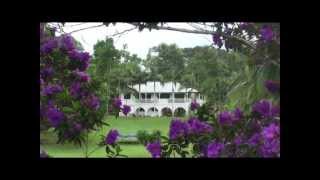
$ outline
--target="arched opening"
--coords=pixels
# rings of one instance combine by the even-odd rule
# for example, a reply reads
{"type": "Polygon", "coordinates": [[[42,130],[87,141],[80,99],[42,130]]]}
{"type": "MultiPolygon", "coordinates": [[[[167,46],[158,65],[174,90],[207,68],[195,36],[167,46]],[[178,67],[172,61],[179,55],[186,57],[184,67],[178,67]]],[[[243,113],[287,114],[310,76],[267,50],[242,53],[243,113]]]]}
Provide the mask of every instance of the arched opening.
{"type": "Polygon", "coordinates": [[[172,110],[170,108],[166,107],[161,110],[161,114],[162,116],[166,116],[171,117],[172,115],[172,110]]]}
{"type": "Polygon", "coordinates": [[[140,107],[141,108],[137,108],[136,113],[137,116],[144,116],[145,114],[145,110],[144,109],[140,107]]]}
{"type": "Polygon", "coordinates": [[[158,113],[158,109],[154,107],[151,108],[149,108],[148,112],[147,110],[147,115],[153,117],[160,115],[158,113]]]}
{"type": "Polygon", "coordinates": [[[174,114],[175,117],[182,117],[186,116],[186,110],[183,108],[181,107],[179,107],[175,109],[174,114]]]}

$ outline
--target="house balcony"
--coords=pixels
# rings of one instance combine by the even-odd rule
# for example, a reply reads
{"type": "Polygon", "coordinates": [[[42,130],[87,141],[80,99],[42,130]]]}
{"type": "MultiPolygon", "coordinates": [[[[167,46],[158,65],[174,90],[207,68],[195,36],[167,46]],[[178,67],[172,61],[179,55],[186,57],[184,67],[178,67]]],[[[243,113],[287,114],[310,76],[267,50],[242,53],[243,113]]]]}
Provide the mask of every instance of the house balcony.
{"type": "Polygon", "coordinates": [[[191,99],[179,98],[175,98],[174,100],[172,99],[168,99],[168,103],[184,103],[191,102],[191,99]]]}
{"type": "MultiPolygon", "coordinates": [[[[152,103],[159,103],[163,104],[170,103],[191,103],[192,100],[191,99],[179,98],[175,98],[174,100],[170,98],[171,99],[140,99],[142,100],[136,99],[128,99],[127,101],[131,103],[147,103],[145,104],[152,103]]],[[[196,99],[197,102],[203,102],[203,100],[201,99],[196,99]]]]}

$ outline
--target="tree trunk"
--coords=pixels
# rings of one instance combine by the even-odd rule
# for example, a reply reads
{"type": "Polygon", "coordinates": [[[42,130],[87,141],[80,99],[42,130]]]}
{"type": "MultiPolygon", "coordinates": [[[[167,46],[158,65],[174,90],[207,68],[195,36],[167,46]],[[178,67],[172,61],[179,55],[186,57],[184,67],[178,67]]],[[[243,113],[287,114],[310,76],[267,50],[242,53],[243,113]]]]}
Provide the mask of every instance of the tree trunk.
{"type": "Polygon", "coordinates": [[[154,114],[155,114],[156,100],[155,86],[155,80],[154,83],[154,107],[153,111],[154,109],[154,114]]]}
{"type": "Polygon", "coordinates": [[[110,100],[109,93],[109,84],[108,81],[106,85],[107,87],[106,88],[107,92],[106,96],[107,94],[107,105],[106,103],[107,112],[106,113],[108,117],[109,113],[109,104],[110,100]]]}
{"type": "MultiPolygon", "coordinates": [[[[128,83],[126,81],[126,92],[128,89],[128,83]]],[[[125,99],[126,105],[127,103],[127,99],[125,99]]],[[[128,92],[127,94],[129,94],[128,92]]],[[[131,97],[131,96],[130,95],[130,97],[131,97]]]]}
{"type": "MultiPolygon", "coordinates": [[[[188,102],[188,100],[187,97],[188,99],[187,89],[185,86],[185,92],[184,101],[187,102],[188,102]]],[[[189,116],[189,111],[188,108],[186,113],[188,113],[185,115],[189,116]]]]}
{"type": "Polygon", "coordinates": [[[120,79],[118,82],[118,95],[120,98],[120,79]]]}
{"type": "Polygon", "coordinates": [[[141,101],[141,95],[140,88],[141,86],[139,82],[139,101],[138,99],[139,103],[138,101],[139,105],[141,101]]]}

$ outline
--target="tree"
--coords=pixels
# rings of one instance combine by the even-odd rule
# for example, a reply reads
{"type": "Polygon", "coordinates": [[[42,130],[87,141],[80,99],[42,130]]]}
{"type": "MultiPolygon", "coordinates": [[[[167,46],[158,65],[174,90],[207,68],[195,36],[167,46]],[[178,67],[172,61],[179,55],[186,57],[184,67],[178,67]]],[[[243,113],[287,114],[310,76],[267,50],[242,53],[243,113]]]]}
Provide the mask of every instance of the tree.
{"type": "MultiPolygon", "coordinates": [[[[116,92],[115,87],[118,87],[117,84],[112,77],[116,76],[117,71],[115,69],[120,63],[120,59],[121,55],[119,51],[115,47],[113,43],[113,39],[111,38],[107,38],[103,41],[98,41],[94,46],[94,56],[91,67],[93,68],[90,71],[94,77],[104,83],[103,93],[106,93],[105,100],[110,102],[112,96],[115,96],[116,92]]],[[[108,105],[107,108],[108,110],[108,105]]]]}
{"type": "MultiPolygon", "coordinates": [[[[165,44],[161,44],[158,46],[153,48],[152,50],[158,54],[158,55],[152,58],[149,58],[149,68],[152,74],[154,74],[153,76],[157,73],[161,74],[164,80],[173,82],[172,87],[172,105],[173,107],[174,99],[174,87],[181,77],[181,72],[183,72],[185,62],[184,61],[183,55],[181,50],[174,44],[169,45],[165,44]]],[[[151,77],[154,78],[155,80],[155,77],[151,77]]]]}
{"type": "MultiPolygon", "coordinates": [[[[164,83],[164,79],[162,74],[159,71],[159,67],[155,64],[155,60],[152,59],[155,57],[151,56],[151,50],[150,48],[148,55],[147,53],[147,58],[144,62],[144,66],[145,66],[146,70],[149,74],[148,77],[148,79],[153,81],[154,85],[154,97],[156,97],[156,81],[159,81],[161,85],[162,84],[164,83]]],[[[154,106],[156,106],[155,102],[154,100],[154,106]]]]}

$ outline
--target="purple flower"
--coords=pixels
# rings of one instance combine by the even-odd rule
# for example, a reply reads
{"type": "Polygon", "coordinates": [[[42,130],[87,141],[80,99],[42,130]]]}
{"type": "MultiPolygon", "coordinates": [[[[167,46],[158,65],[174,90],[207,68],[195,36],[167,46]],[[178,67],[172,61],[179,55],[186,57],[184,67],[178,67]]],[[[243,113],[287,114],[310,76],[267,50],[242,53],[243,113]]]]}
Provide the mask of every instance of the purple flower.
{"type": "Polygon", "coordinates": [[[214,130],[213,129],[210,125],[205,122],[201,122],[199,119],[195,118],[191,118],[187,121],[188,127],[188,134],[197,134],[195,135],[210,133],[214,130]]]}
{"type": "Polygon", "coordinates": [[[278,138],[274,138],[276,139],[271,139],[265,140],[263,144],[261,145],[259,149],[259,153],[264,157],[275,157],[280,155],[280,139],[278,138]]]}
{"type": "Polygon", "coordinates": [[[94,110],[98,110],[100,106],[100,101],[98,97],[94,95],[92,95],[88,96],[85,100],[85,104],[90,108],[94,110]]]}
{"type": "Polygon", "coordinates": [[[58,110],[57,108],[53,107],[49,107],[46,112],[47,117],[49,121],[53,127],[58,127],[63,120],[64,118],[64,113],[58,110]]]}
{"type": "Polygon", "coordinates": [[[225,112],[221,112],[218,116],[219,123],[222,125],[231,125],[233,120],[233,117],[232,113],[231,113],[227,111],[223,111],[225,112]]]}
{"type": "Polygon", "coordinates": [[[90,55],[88,52],[80,52],[79,55],[79,60],[82,62],[86,62],[90,61],[91,56],[90,55]]]}
{"type": "Polygon", "coordinates": [[[77,50],[73,49],[74,50],[68,51],[68,57],[72,60],[78,60],[79,58],[79,52],[77,50]]]}
{"type": "Polygon", "coordinates": [[[79,80],[83,82],[88,82],[90,79],[89,75],[85,72],[79,71],[75,71],[74,73],[79,80]]]}
{"type": "Polygon", "coordinates": [[[171,121],[169,133],[169,138],[172,140],[174,140],[178,138],[183,137],[186,135],[187,135],[188,131],[188,124],[179,119],[175,119],[171,121]]]}
{"type": "Polygon", "coordinates": [[[113,101],[113,107],[118,108],[116,109],[121,109],[122,102],[120,97],[116,98],[114,98],[113,101]]]}
{"type": "Polygon", "coordinates": [[[234,117],[233,118],[233,122],[236,122],[242,119],[243,117],[243,112],[238,108],[237,107],[233,113],[234,117]]]}
{"type": "Polygon", "coordinates": [[[269,92],[274,93],[276,93],[280,91],[280,83],[279,81],[267,80],[264,84],[266,88],[267,88],[269,92]]]}
{"type": "Polygon", "coordinates": [[[66,50],[67,51],[73,51],[71,50],[75,49],[75,43],[72,36],[68,35],[64,35],[66,36],[62,36],[62,48],[66,50]]]}
{"type": "Polygon", "coordinates": [[[199,102],[198,104],[195,100],[191,102],[191,111],[193,111],[199,108],[200,106],[199,102]]]}
{"type": "Polygon", "coordinates": [[[259,144],[260,143],[260,139],[261,137],[259,133],[256,133],[254,134],[249,138],[248,143],[250,146],[255,146],[259,144]]]}
{"type": "Polygon", "coordinates": [[[225,111],[220,113],[218,116],[219,123],[222,125],[231,125],[238,122],[239,121],[243,118],[243,112],[238,108],[236,108],[233,112],[225,111]]]}
{"type": "Polygon", "coordinates": [[[48,54],[52,52],[53,50],[53,49],[57,48],[58,44],[57,40],[56,39],[52,39],[50,40],[49,40],[40,47],[40,52],[44,54],[48,54]]]}
{"type": "Polygon", "coordinates": [[[91,57],[90,57],[89,53],[85,52],[80,52],[75,49],[74,49],[70,51],[68,51],[68,54],[69,58],[75,62],[77,62],[78,66],[78,68],[80,71],[84,71],[88,68],[90,60],[91,57]]]}
{"type": "Polygon", "coordinates": [[[148,142],[146,149],[147,147],[147,149],[151,154],[153,158],[160,158],[161,156],[161,145],[159,141],[155,141],[157,142],[149,143],[148,142]]]}
{"type": "Polygon", "coordinates": [[[119,135],[118,131],[114,129],[110,130],[106,137],[105,142],[107,144],[111,145],[115,143],[119,135]]]}
{"type": "Polygon", "coordinates": [[[218,46],[220,49],[222,46],[222,40],[220,36],[221,35],[216,34],[213,34],[213,40],[214,44],[218,46]]]}
{"type": "Polygon", "coordinates": [[[42,91],[42,95],[45,96],[49,96],[57,93],[62,92],[63,88],[59,85],[49,85],[45,87],[44,88],[42,91]]]}
{"type": "Polygon", "coordinates": [[[263,129],[262,132],[262,136],[265,140],[268,139],[272,139],[277,138],[280,134],[280,128],[277,124],[273,123],[263,129]]]}
{"type": "Polygon", "coordinates": [[[253,112],[257,113],[263,118],[272,118],[277,115],[279,109],[277,108],[279,107],[274,107],[272,106],[272,102],[270,101],[265,100],[261,100],[257,102],[253,105],[252,111],[253,109],[253,112]]]}
{"type": "Polygon", "coordinates": [[[223,143],[215,142],[215,141],[213,142],[208,145],[207,152],[207,157],[218,157],[223,149],[224,149],[224,145],[223,143]]]}
{"type": "Polygon", "coordinates": [[[79,69],[79,70],[84,71],[89,67],[90,58],[91,58],[89,54],[90,53],[84,52],[82,53],[80,53],[79,59],[81,63],[79,69]]]}
{"type": "Polygon", "coordinates": [[[54,72],[52,67],[47,67],[43,69],[40,71],[40,76],[44,79],[45,79],[53,75],[53,71],[54,72]]]}
{"type": "Polygon", "coordinates": [[[270,26],[264,25],[266,26],[263,26],[260,30],[261,39],[266,42],[268,42],[272,40],[273,40],[273,38],[274,34],[272,28],[270,26]]]}
{"type": "Polygon", "coordinates": [[[79,98],[80,96],[81,84],[79,82],[75,82],[72,84],[71,85],[69,89],[70,95],[74,97],[75,98],[79,98]]]}
{"type": "Polygon", "coordinates": [[[126,115],[131,111],[131,107],[127,105],[123,105],[122,112],[126,115]]]}

